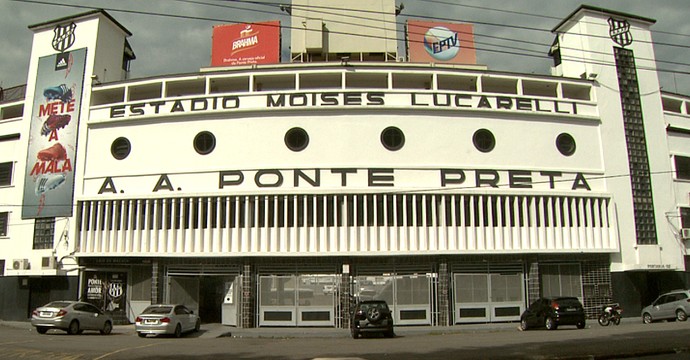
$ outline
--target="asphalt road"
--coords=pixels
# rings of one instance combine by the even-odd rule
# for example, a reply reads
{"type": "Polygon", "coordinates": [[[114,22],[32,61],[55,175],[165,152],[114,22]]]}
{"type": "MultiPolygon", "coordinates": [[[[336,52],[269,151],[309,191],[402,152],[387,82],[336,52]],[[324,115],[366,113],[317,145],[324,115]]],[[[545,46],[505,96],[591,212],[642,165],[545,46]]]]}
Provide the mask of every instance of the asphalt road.
{"type": "Polygon", "coordinates": [[[55,359],[59,360],[102,359],[112,360],[117,359],[266,359],[363,359],[367,360],[388,359],[426,359],[540,359],[690,359],[690,322],[664,322],[645,325],[638,321],[627,321],[618,326],[601,327],[591,320],[585,329],[579,330],[574,327],[562,327],[555,331],[538,330],[518,331],[517,326],[464,330],[461,326],[439,329],[396,329],[398,336],[391,339],[374,337],[355,340],[348,337],[343,329],[312,329],[312,336],[293,337],[284,331],[280,336],[268,329],[256,332],[251,337],[229,336],[209,337],[211,325],[202,326],[202,332],[179,338],[138,338],[131,327],[116,327],[112,335],[104,336],[92,332],[71,336],[59,331],[51,331],[45,335],[40,335],[27,326],[0,326],[0,359],[55,359]]]}

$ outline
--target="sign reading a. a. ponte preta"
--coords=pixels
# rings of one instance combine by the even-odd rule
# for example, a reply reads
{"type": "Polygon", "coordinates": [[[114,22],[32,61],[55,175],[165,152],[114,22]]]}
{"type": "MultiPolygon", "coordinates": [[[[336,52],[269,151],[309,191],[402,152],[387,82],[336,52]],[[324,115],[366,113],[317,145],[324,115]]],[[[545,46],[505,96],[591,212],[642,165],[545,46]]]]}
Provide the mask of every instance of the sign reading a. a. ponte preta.
{"type": "Polygon", "coordinates": [[[141,194],[167,192],[185,192],[200,193],[219,190],[242,191],[272,190],[279,189],[290,191],[301,189],[344,190],[384,188],[410,189],[434,189],[453,190],[485,188],[568,192],[572,191],[583,192],[599,191],[603,189],[599,179],[595,178],[593,183],[587,178],[590,174],[549,170],[536,171],[530,170],[469,169],[457,168],[431,169],[358,168],[318,168],[310,169],[223,170],[218,172],[154,174],[139,176],[117,176],[95,177],[85,181],[85,195],[141,194]]]}
{"type": "Polygon", "coordinates": [[[39,58],[30,128],[23,198],[22,219],[35,218],[71,216],[74,184],[74,172],[78,125],[87,49],[80,49],[39,58]]]}
{"type": "Polygon", "coordinates": [[[259,23],[223,25],[215,26],[213,30],[211,66],[233,66],[259,64],[271,64],[280,62],[280,21],[272,21],[259,23]]]}

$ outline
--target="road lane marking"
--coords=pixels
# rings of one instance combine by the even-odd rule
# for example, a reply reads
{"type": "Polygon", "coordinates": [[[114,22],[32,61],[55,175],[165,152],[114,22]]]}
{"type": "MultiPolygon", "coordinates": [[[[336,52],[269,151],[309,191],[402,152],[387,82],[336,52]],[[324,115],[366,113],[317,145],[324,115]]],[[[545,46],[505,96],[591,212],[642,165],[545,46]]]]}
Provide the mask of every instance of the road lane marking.
{"type": "Polygon", "coordinates": [[[149,344],[135,347],[125,348],[110,352],[95,358],[94,359],[94,360],[98,360],[103,359],[109,356],[125,351],[138,349],[152,346],[157,345],[159,345],[159,343],[153,343],[149,344]]]}
{"type": "Polygon", "coordinates": [[[25,341],[20,341],[8,342],[0,343],[0,347],[2,345],[6,345],[19,344],[35,342],[37,340],[29,340],[25,341]]]}

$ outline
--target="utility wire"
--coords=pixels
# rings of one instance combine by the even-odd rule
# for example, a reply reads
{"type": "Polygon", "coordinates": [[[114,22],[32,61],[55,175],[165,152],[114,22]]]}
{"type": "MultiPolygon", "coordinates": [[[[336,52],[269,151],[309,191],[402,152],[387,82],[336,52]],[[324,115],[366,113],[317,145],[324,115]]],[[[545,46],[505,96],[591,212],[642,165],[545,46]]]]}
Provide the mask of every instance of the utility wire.
{"type": "MultiPolygon", "coordinates": [[[[563,17],[523,12],[515,11],[511,10],[499,9],[481,6],[470,5],[443,1],[437,0],[417,0],[421,2],[426,2],[446,5],[459,7],[470,8],[495,12],[501,12],[509,14],[518,15],[541,18],[552,20],[561,21],[563,17]]],[[[668,35],[673,35],[677,36],[690,37],[690,34],[683,34],[671,32],[656,30],[652,30],[652,32],[668,35]]],[[[594,23],[585,21],[582,23],[588,24],[592,24],[594,23]]]]}
{"type": "MultiPolygon", "coordinates": [[[[230,23],[245,23],[242,21],[236,21],[225,19],[220,19],[205,17],[196,17],[187,15],[165,14],[141,11],[139,10],[130,10],[110,8],[103,8],[83,5],[69,4],[58,4],[37,0],[11,0],[13,1],[57,6],[92,9],[102,9],[115,12],[119,12],[143,15],[159,16],[204,21],[214,21],[230,23]]],[[[534,54],[538,51],[532,51],[532,54],[524,53],[525,49],[519,47],[520,52],[508,51],[474,47],[475,50],[518,56],[538,58],[544,60],[549,60],[548,56],[541,54],[534,54]]],[[[645,68],[648,70],[654,70],[658,72],[690,75],[690,71],[682,71],[657,68],[645,68]]],[[[395,39],[379,36],[367,36],[360,34],[341,32],[331,32],[339,34],[372,38],[378,38],[398,41],[397,36],[395,39]]],[[[612,63],[608,65],[600,61],[593,62],[590,60],[574,59],[583,63],[597,65],[616,66],[612,63]]],[[[230,0],[224,0],[226,1],[246,3],[261,5],[268,4],[254,1],[230,0]]],[[[235,8],[240,10],[257,11],[277,15],[283,15],[280,13],[242,8],[235,8]]],[[[216,5],[190,0],[177,0],[177,1],[218,6],[216,5]]],[[[284,28],[297,29],[302,29],[295,27],[289,27],[283,26],[284,28]]],[[[501,46],[503,49],[505,46],[491,44],[491,46],[501,46]]],[[[454,19],[443,19],[450,21],[458,21],[454,19]]],[[[278,3],[269,3],[273,7],[278,3]]],[[[330,8],[328,7],[321,7],[313,6],[316,8],[330,8]]],[[[690,64],[683,64],[683,66],[690,66],[690,64]]],[[[638,67],[638,69],[644,69],[644,67],[638,67]]],[[[525,28],[532,30],[534,28],[525,28]]],[[[226,5],[225,7],[232,8],[226,5]]]]}
{"type": "MultiPolygon", "coordinates": [[[[225,19],[217,19],[205,17],[194,17],[186,15],[164,14],[122,9],[108,8],[109,11],[129,13],[144,15],[160,16],[207,21],[214,21],[236,23],[245,23],[242,21],[236,21],[225,19]]],[[[478,47],[474,47],[477,50],[490,52],[503,53],[507,55],[529,56],[549,60],[547,56],[537,50],[528,50],[520,47],[516,47],[480,42],[475,42],[482,45],[497,46],[522,51],[529,51],[533,54],[525,54],[478,47]]],[[[187,0],[176,0],[176,1],[203,5],[214,6],[232,9],[257,12],[281,16],[284,15],[279,12],[275,12],[235,7],[228,5],[219,5],[199,1],[187,0]]],[[[97,7],[81,5],[57,4],[35,0],[11,0],[13,1],[82,8],[95,9],[100,9],[97,7]]],[[[255,1],[241,0],[222,0],[222,2],[247,3],[249,4],[276,7],[280,4],[278,3],[268,3],[255,1]]],[[[509,39],[476,33],[475,36],[496,38],[497,39],[516,42],[531,43],[522,40],[514,39],[509,39]]],[[[660,60],[656,60],[657,63],[665,63],[682,66],[690,66],[690,64],[660,60]]],[[[381,15],[385,13],[379,11],[357,10],[351,10],[357,12],[370,13],[381,15]]],[[[313,8],[337,10],[343,11],[337,8],[321,6],[308,6],[307,8],[313,8]]],[[[451,21],[458,21],[458,19],[437,18],[421,16],[416,16],[423,18],[451,21]]],[[[343,32],[332,32],[338,34],[364,37],[365,35],[343,32]]],[[[508,27],[514,27],[509,25],[489,23],[474,22],[474,23],[508,27]]],[[[399,41],[397,37],[394,39],[378,36],[372,37],[399,41]]],[[[365,17],[349,16],[355,19],[357,18],[371,20],[373,19],[365,17]]],[[[657,70],[661,72],[674,72],[674,70],[662,69],[657,70]]],[[[534,30],[537,28],[531,27],[517,27],[529,30],[534,30]]],[[[301,29],[301,28],[290,26],[291,27],[283,26],[283,28],[296,29],[301,29]]],[[[319,13],[343,15],[340,13],[330,13],[322,11],[319,13]]],[[[690,46],[671,44],[674,46],[679,46],[685,48],[690,48],[690,46]]],[[[532,45],[548,46],[543,44],[531,42],[532,45]]],[[[686,74],[689,72],[677,72],[680,74],[686,74]]],[[[600,38],[608,38],[604,36],[596,36],[600,38]]],[[[536,29],[542,31],[547,31],[549,30],[536,29]]],[[[396,25],[402,25],[396,21],[396,25]]],[[[636,41],[650,43],[641,40],[636,41]]],[[[402,31],[398,31],[396,26],[396,33],[402,31]]],[[[639,58],[641,60],[652,60],[639,58]]],[[[660,43],[654,43],[656,46],[660,43]]],[[[318,11],[311,11],[318,13],[318,11]]],[[[370,38],[373,36],[366,36],[370,38]]]]}
{"type": "MultiPolygon", "coordinates": [[[[204,17],[195,17],[187,15],[164,14],[134,10],[126,10],[111,8],[103,10],[143,15],[160,16],[187,19],[206,21],[212,21],[236,23],[245,23],[226,19],[219,19],[204,17]]],[[[478,47],[474,46],[473,49],[484,52],[490,52],[505,55],[511,55],[524,57],[537,58],[543,60],[551,60],[548,56],[534,51],[526,54],[524,49],[519,49],[515,51],[507,51],[503,49],[499,50],[478,47]]],[[[572,60],[583,64],[615,67],[614,62],[607,62],[600,60],[585,59],[577,57],[562,56],[562,60],[572,60]]],[[[690,71],[684,71],[642,66],[637,66],[637,70],[646,70],[655,71],[658,73],[667,73],[685,75],[690,75],[690,71]]],[[[97,7],[82,5],[56,4],[38,0],[11,0],[16,1],[49,5],[93,9],[102,9],[97,7]]],[[[343,32],[331,32],[346,35],[357,36],[364,37],[365,35],[343,32]]],[[[177,1],[199,3],[198,1],[188,0],[179,0],[177,1]]],[[[252,11],[257,11],[269,13],[274,15],[277,13],[249,9],[252,11]]],[[[373,36],[374,38],[391,39],[383,36],[373,36]]],[[[290,26],[285,28],[296,29],[302,29],[290,26]]],[[[232,2],[240,2],[239,0],[235,0],[232,2]]],[[[249,1],[240,1],[244,3],[249,1]]],[[[372,38],[372,36],[367,36],[366,37],[372,38]]],[[[203,2],[199,4],[207,4],[203,2]]],[[[237,8],[241,10],[247,9],[237,8]]]]}
{"type": "MultiPolygon", "coordinates": [[[[476,44],[495,46],[522,51],[520,53],[484,48],[475,46],[470,48],[481,51],[494,52],[511,55],[538,57],[542,59],[550,59],[545,53],[537,50],[529,50],[522,47],[516,47],[486,43],[475,41],[476,44]]],[[[562,56],[564,60],[574,60],[594,65],[615,66],[615,62],[607,63],[601,60],[591,60],[562,56]]],[[[249,0],[217,0],[224,3],[230,2],[237,3],[247,3],[257,5],[276,7],[279,3],[268,3],[249,0]]],[[[640,70],[653,70],[661,72],[669,72],[683,74],[690,74],[690,71],[684,72],[673,70],[637,66],[640,70]]],[[[343,11],[342,9],[333,7],[309,5],[307,6],[299,6],[300,9],[321,9],[343,11]]],[[[240,9],[229,5],[219,5],[193,0],[175,0],[182,2],[200,4],[206,4],[212,6],[217,6],[240,9]]],[[[349,10],[347,11],[378,15],[384,15],[389,14],[380,11],[366,10],[349,10]]],[[[604,55],[612,55],[608,53],[596,51],[584,51],[580,49],[574,49],[566,47],[562,47],[562,49],[569,50],[576,50],[585,53],[596,53],[604,55]]],[[[312,11],[311,12],[322,14],[335,15],[343,15],[342,12],[312,11]]],[[[690,66],[690,64],[675,62],[667,62],[660,60],[654,60],[658,63],[668,63],[673,65],[690,66]]],[[[374,20],[370,17],[347,15],[351,18],[365,20],[374,20]]],[[[273,12],[249,9],[249,11],[257,11],[277,15],[283,14],[273,12]]],[[[350,22],[331,20],[332,22],[337,23],[350,24],[350,22]]],[[[334,32],[333,33],[358,36],[358,34],[334,32]]],[[[642,58],[637,59],[642,60],[652,61],[652,59],[642,58]]],[[[404,25],[404,23],[394,22],[396,25],[404,25]]],[[[375,38],[381,38],[389,40],[389,38],[373,36],[375,38]]],[[[442,20],[458,21],[454,19],[444,19],[442,20]]],[[[531,43],[535,45],[544,45],[540,43],[531,43]]],[[[604,36],[596,36],[600,38],[609,38],[604,36]]],[[[521,40],[509,39],[513,41],[519,42],[521,40]]],[[[413,32],[412,34],[420,35],[422,34],[413,32]]],[[[289,27],[293,29],[300,29],[302,28],[289,27]]],[[[297,7],[292,4],[292,8],[297,7]]],[[[385,29],[379,27],[376,29],[385,29]]],[[[397,30],[395,32],[402,32],[397,30]]]]}
{"type": "MultiPolygon", "coordinates": [[[[479,21],[463,19],[436,17],[412,14],[410,15],[402,13],[402,16],[412,17],[439,21],[460,22],[507,28],[512,28],[522,30],[551,33],[553,32],[549,29],[532,26],[513,25],[502,23],[483,22],[479,21]]],[[[281,5],[278,3],[269,3],[250,0],[215,0],[222,2],[246,3],[255,5],[270,6],[272,7],[281,5]]],[[[342,14],[343,9],[334,7],[312,5],[300,6],[291,5],[292,8],[311,9],[320,9],[333,10],[338,11],[334,14],[342,14]]],[[[675,46],[685,48],[690,48],[688,45],[673,44],[660,42],[654,42],[642,40],[637,40],[638,42],[647,43],[652,43],[656,45],[675,46]]],[[[353,9],[347,11],[380,15],[388,14],[380,11],[353,9]]],[[[576,34],[580,36],[608,39],[608,37],[604,36],[588,34],[576,34]]],[[[203,4],[213,5],[212,4],[201,2],[203,4]]],[[[190,1],[188,0],[175,0],[178,1],[190,1]]],[[[560,18],[554,17],[552,18],[560,20],[560,18]]],[[[546,17],[547,16],[535,15],[536,16],[546,17]]],[[[470,5],[461,5],[465,7],[470,5]]],[[[320,13],[328,13],[322,11],[320,13]]],[[[501,10],[506,12],[508,10],[501,10]]],[[[311,11],[318,13],[318,11],[311,11]]],[[[431,2],[431,0],[425,0],[431,2]]]]}
{"type": "MultiPolygon", "coordinates": [[[[520,47],[487,43],[474,40],[476,44],[493,46],[535,53],[540,57],[546,59],[545,53],[538,50],[530,50],[520,47]]],[[[296,7],[301,9],[310,9],[314,8],[318,9],[335,10],[340,12],[315,11],[309,10],[314,13],[333,15],[342,15],[342,9],[333,7],[323,6],[308,5],[296,7]]],[[[540,43],[489,35],[473,32],[474,36],[491,38],[546,47],[550,46],[540,43]]],[[[275,7],[279,5],[278,3],[269,3],[247,0],[217,0],[222,2],[245,3],[275,7]]],[[[217,5],[199,1],[189,0],[175,0],[182,2],[225,7],[243,10],[253,11],[255,10],[232,7],[228,5],[217,5]]],[[[346,10],[353,12],[364,13],[378,15],[386,15],[388,14],[380,11],[364,10],[346,10]]],[[[690,66],[688,63],[673,62],[654,59],[656,63],[665,63],[682,66],[690,66]]],[[[597,53],[607,55],[611,55],[607,53],[592,50],[586,51],[565,47],[561,48],[581,51],[584,53],[597,53]]],[[[375,20],[370,17],[348,15],[348,17],[355,19],[368,20],[375,20]]],[[[404,26],[404,22],[393,22],[396,26],[396,33],[405,32],[397,30],[397,26],[404,26]]],[[[415,17],[428,18],[435,20],[439,18],[410,15],[405,15],[409,17],[415,17]]],[[[334,23],[349,24],[352,22],[329,20],[334,23]]],[[[608,37],[582,34],[576,34],[583,36],[591,36],[601,38],[609,39],[608,37]]],[[[487,51],[499,51],[482,48],[475,47],[476,50],[487,51]]],[[[259,11],[266,13],[277,15],[283,15],[280,13],[265,11],[259,11]]],[[[657,44],[656,42],[637,40],[638,42],[657,44]]],[[[643,60],[652,61],[652,59],[646,58],[638,58],[638,60],[643,60]]],[[[450,21],[459,21],[456,19],[440,19],[450,21]]],[[[376,29],[387,30],[386,28],[378,27],[373,27],[376,29]]],[[[419,33],[411,32],[411,34],[418,35],[423,35],[419,33]]],[[[338,33],[340,34],[357,35],[350,33],[338,33]]],[[[438,1],[426,0],[429,2],[443,2],[438,1]]],[[[690,46],[683,45],[684,48],[690,48],[690,46]]],[[[501,23],[500,26],[508,26],[501,23]]],[[[535,28],[527,28],[531,31],[535,28]]],[[[474,23],[471,21],[465,21],[469,23],[474,23]]],[[[300,29],[295,27],[290,27],[294,29],[300,29]]],[[[292,5],[292,9],[297,6],[292,5]]],[[[518,13],[522,15],[527,13],[518,13]]],[[[500,24],[491,24],[495,26],[500,24]]],[[[390,22],[383,20],[387,23],[391,23],[390,22]]]]}

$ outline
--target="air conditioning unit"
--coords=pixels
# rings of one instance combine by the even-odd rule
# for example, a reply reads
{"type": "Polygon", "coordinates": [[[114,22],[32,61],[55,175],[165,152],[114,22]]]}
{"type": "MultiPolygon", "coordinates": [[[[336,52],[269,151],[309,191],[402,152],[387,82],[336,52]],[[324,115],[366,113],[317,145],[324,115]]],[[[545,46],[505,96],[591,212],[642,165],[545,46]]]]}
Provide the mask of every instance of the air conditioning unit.
{"type": "Polygon", "coordinates": [[[690,239],[690,228],[682,228],[681,231],[681,238],[684,239],[690,239]]]}
{"type": "Polygon", "coordinates": [[[42,262],[41,260],[42,268],[43,269],[55,269],[56,267],[56,258],[52,256],[47,256],[49,257],[42,257],[42,262]]]}
{"type": "Polygon", "coordinates": [[[12,264],[12,269],[15,270],[26,270],[30,268],[30,264],[28,259],[14,259],[12,264]]]}

